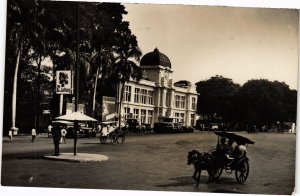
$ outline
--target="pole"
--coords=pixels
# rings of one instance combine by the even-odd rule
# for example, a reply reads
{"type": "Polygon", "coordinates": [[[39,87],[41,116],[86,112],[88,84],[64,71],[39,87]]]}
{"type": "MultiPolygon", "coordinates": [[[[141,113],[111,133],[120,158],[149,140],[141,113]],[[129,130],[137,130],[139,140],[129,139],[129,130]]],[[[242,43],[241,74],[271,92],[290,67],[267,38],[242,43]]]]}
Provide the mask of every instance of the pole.
{"type": "Polygon", "coordinates": [[[63,94],[60,94],[60,99],[59,112],[60,117],[62,115],[63,105],[63,94]]]}
{"type": "MultiPolygon", "coordinates": [[[[75,84],[76,82],[75,89],[75,112],[79,111],[78,110],[78,106],[79,92],[79,70],[78,72],[79,64],[79,28],[79,2],[77,2],[77,9],[76,16],[76,20],[77,40],[76,58],[75,73],[75,84]]],[[[75,121],[74,124],[74,156],[78,155],[77,154],[77,132],[79,127],[78,126],[78,121],[75,121]]]]}

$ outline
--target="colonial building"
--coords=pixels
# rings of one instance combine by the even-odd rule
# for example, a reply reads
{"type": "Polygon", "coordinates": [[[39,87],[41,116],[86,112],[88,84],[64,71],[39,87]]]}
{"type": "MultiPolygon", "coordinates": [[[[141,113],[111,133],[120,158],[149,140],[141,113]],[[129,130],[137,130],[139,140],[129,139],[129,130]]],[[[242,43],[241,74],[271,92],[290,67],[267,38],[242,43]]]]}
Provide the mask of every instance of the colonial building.
{"type": "MultiPolygon", "coordinates": [[[[171,62],[167,56],[162,53],[157,48],[152,52],[148,53],[142,57],[140,65],[143,71],[143,78],[137,82],[133,81],[130,81],[125,84],[125,90],[121,107],[122,108],[121,115],[126,118],[134,118],[139,119],[143,123],[153,125],[154,122],[171,121],[185,125],[195,125],[196,119],[197,98],[198,96],[194,87],[189,81],[181,81],[173,83],[173,74],[171,62]]],[[[120,84],[117,91],[116,100],[120,100],[120,84]]]]}

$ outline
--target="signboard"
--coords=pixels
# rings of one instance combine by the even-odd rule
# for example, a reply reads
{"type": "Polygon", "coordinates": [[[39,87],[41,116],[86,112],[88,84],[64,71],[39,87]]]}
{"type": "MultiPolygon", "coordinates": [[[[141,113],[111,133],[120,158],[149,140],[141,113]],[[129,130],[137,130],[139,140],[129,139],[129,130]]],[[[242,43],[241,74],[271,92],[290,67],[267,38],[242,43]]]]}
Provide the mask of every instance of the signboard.
{"type": "MultiPolygon", "coordinates": [[[[75,103],[67,103],[66,106],[66,114],[71,114],[69,113],[75,112],[75,103]]],[[[82,113],[85,114],[85,108],[84,104],[78,104],[78,106],[77,111],[82,113]]]]}
{"type": "Polygon", "coordinates": [[[56,71],[56,93],[59,94],[72,94],[73,92],[73,86],[72,75],[72,71],[68,70],[59,70],[61,71],[56,71]]]}
{"type": "Polygon", "coordinates": [[[112,97],[103,96],[102,111],[103,111],[102,114],[102,120],[106,120],[110,117],[114,117],[115,115],[115,110],[116,104],[115,99],[116,98],[112,97]],[[112,116],[109,116],[110,115],[112,116]]]}
{"type": "Polygon", "coordinates": [[[52,112],[49,110],[44,110],[43,109],[42,114],[50,114],[52,112]]]}

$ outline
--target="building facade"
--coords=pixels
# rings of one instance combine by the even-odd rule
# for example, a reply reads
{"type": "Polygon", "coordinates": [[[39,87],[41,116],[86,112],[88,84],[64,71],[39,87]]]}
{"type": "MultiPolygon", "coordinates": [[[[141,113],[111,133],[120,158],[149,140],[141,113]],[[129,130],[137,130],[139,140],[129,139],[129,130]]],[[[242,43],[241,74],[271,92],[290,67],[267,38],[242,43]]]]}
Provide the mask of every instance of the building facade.
{"type": "MultiPolygon", "coordinates": [[[[171,63],[168,57],[162,53],[157,48],[152,52],[148,53],[142,57],[140,65],[143,72],[143,78],[137,82],[135,81],[130,81],[125,84],[125,89],[123,97],[123,101],[121,105],[122,111],[117,111],[117,113],[121,112],[121,114],[125,119],[132,118],[138,119],[141,123],[153,125],[153,123],[157,122],[170,121],[183,124],[183,125],[194,126],[196,122],[196,114],[198,93],[197,94],[194,86],[186,80],[173,83],[173,72],[171,68],[171,63]]],[[[117,87],[117,91],[116,100],[121,100],[120,99],[121,87],[120,83],[117,87]]]]}

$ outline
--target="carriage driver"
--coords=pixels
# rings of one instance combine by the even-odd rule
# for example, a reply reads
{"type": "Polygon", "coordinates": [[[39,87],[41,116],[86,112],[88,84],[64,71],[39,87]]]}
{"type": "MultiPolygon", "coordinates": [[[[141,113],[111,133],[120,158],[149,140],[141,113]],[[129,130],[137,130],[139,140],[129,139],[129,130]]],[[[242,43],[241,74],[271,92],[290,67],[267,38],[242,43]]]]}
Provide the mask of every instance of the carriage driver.
{"type": "Polygon", "coordinates": [[[222,137],[220,141],[220,144],[217,149],[218,153],[217,154],[217,158],[218,156],[220,160],[218,160],[224,164],[224,165],[228,165],[228,164],[232,163],[233,159],[231,156],[232,156],[233,150],[233,146],[232,148],[233,141],[231,140],[228,141],[226,145],[226,138],[222,137]]]}

